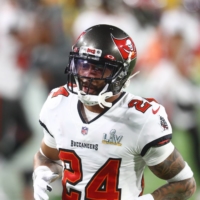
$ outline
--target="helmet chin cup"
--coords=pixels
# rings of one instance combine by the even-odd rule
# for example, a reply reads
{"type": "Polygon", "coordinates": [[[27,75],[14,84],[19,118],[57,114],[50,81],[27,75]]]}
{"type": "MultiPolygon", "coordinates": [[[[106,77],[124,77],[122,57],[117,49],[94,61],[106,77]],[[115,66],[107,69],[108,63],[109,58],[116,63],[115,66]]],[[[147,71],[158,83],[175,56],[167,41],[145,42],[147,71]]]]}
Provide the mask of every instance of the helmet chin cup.
{"type": "Polygon", "coordinates": [[[83,91],[79,91],[78,94],[78,98],[84,105],[91,106],[98,105],[102,108],[107,107],[112,107],[112,103],[104,101],[106,100],[104,99],[107,99],[113,96],[113,93],[111,92],[107,92],[103,94],[99,94],[98,96],[96,95],[82,94],[84,93],[83,91]]]}
{"type": "Polygon", "coordinates": [[[113,93],[111,92],[104,92],[107,90],[108,86],[109,85],[106,85],[103,90],[98,94],[100,95],[94,95],[86,94],[84,91],[80,90],[77,91],[78,95],[78,99],[85,105],[90,106],[98,105],[102,108],[107,107],[112,107],[112,103],[104,101],[107,99],[113,96],[113,93]]]}
{"type": "Polygon", "coordinates": [[[112,103],[110,102],[106,102],[105,99],[107,99],[113,96],[113,92],[107,92],[103,94],[100,93],[98,96],[99,107],[100,106],[102,108],[104,108],[104,106],[108,107],[112,107],[112,103]]]}

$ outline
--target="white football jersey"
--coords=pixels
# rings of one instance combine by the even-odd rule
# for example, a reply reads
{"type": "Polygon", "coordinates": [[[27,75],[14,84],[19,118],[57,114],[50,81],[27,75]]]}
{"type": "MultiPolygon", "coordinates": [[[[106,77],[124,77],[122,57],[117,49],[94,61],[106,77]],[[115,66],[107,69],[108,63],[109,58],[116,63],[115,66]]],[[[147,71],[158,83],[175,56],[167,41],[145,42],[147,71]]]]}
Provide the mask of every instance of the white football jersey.
{"type": "Polygon", "coordinates": [[[45,137],[44,141],[48,146],[59,149],[59,158],[63,163],[63,178],[62,176],[63,191],[62,200],[86,200],[122,200],[133,199],[139,196],[143,190],[143,175],[145,164],[143,157],[150,147],[166,144],[172,137],[172,129],[163,106],[150,99],[146,99],[123,92],[120,97],[113,104],[112,108],[106,108],[104,112],[87,123],[81,113],[81,103],[78,99],[77,95],[69,92],[65,86],[59,88],[52,90],[41,111],[40,116],[40,122],[44,129],[45,137]]]}

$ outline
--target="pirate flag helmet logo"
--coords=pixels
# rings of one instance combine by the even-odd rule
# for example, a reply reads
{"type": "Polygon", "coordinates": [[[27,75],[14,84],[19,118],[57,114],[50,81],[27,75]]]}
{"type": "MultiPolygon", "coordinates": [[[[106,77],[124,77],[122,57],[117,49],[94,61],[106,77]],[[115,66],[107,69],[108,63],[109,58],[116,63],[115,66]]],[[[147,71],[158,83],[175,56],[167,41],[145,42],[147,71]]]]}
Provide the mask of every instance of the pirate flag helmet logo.
{"type": "Polygon", "coordinates": [[[130,37],[122,38],[123,39],[115,38],[112,34],[112,38],[120,53],[123,59],[126,60],[130,59],[130,61],[135,59],[137,55],[135,45],[133,41],[130,37]]]}

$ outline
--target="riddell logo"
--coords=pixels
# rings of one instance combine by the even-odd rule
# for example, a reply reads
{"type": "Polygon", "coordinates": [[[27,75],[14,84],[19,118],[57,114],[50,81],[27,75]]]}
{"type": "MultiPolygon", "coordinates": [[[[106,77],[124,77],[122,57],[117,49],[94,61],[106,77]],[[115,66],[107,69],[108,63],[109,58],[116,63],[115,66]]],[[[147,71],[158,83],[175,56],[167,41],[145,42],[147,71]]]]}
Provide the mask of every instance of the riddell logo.
{"type": "Polygon", "coordinates": [[[126,60],[130,57],[131,60],[135,59],[137,54],[136,49],[134,43],[130,37],[127,37],[122,39],[114,38],[113,34],[112,37],[112,38],[114,42],[118,48],[124,60],[126,60]]]}
{"type": "Polygon", "coordinates": [[[95,49],[92,49],[88,48],[87,51],[89,53],[95,54],[95,49]]]}
{"type": "Polygon", "coordinates": [[[79,52],[80,55],[83,54],[93,55],[99,57],[101,57],[102,53],[102,50],[100,49],[91,48],[87,46],[81,46],[79,52]]]}

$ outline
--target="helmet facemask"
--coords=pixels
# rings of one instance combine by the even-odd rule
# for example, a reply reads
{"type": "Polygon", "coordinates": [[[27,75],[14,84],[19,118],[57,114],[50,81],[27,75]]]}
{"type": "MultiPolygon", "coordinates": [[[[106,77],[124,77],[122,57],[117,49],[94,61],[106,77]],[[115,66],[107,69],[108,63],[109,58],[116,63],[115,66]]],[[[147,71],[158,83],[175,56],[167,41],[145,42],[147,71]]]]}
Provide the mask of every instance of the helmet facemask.
{"type": "Polygon", "coordinates": [[[100,58],[89,56],[85,56],[72,52],[70,54],[70,58],[68,67],[66,68],[66,72],[68,77],[67,86],[69,90],[73,93],[77,94],[80,101],[86,105],[92,106],[99,104],[102,108],[103,106],[110,107],[113,105],[111,103],[104,101],[108,98],[120,92],[122,87],[121,86],[121,80],[122,82],[124,77],[118,76],[125,73],[125,68],[122,63],[116,61],[112,61],[100,58]],[[87,71],[90,70],[90,73],[87,71]]]}

